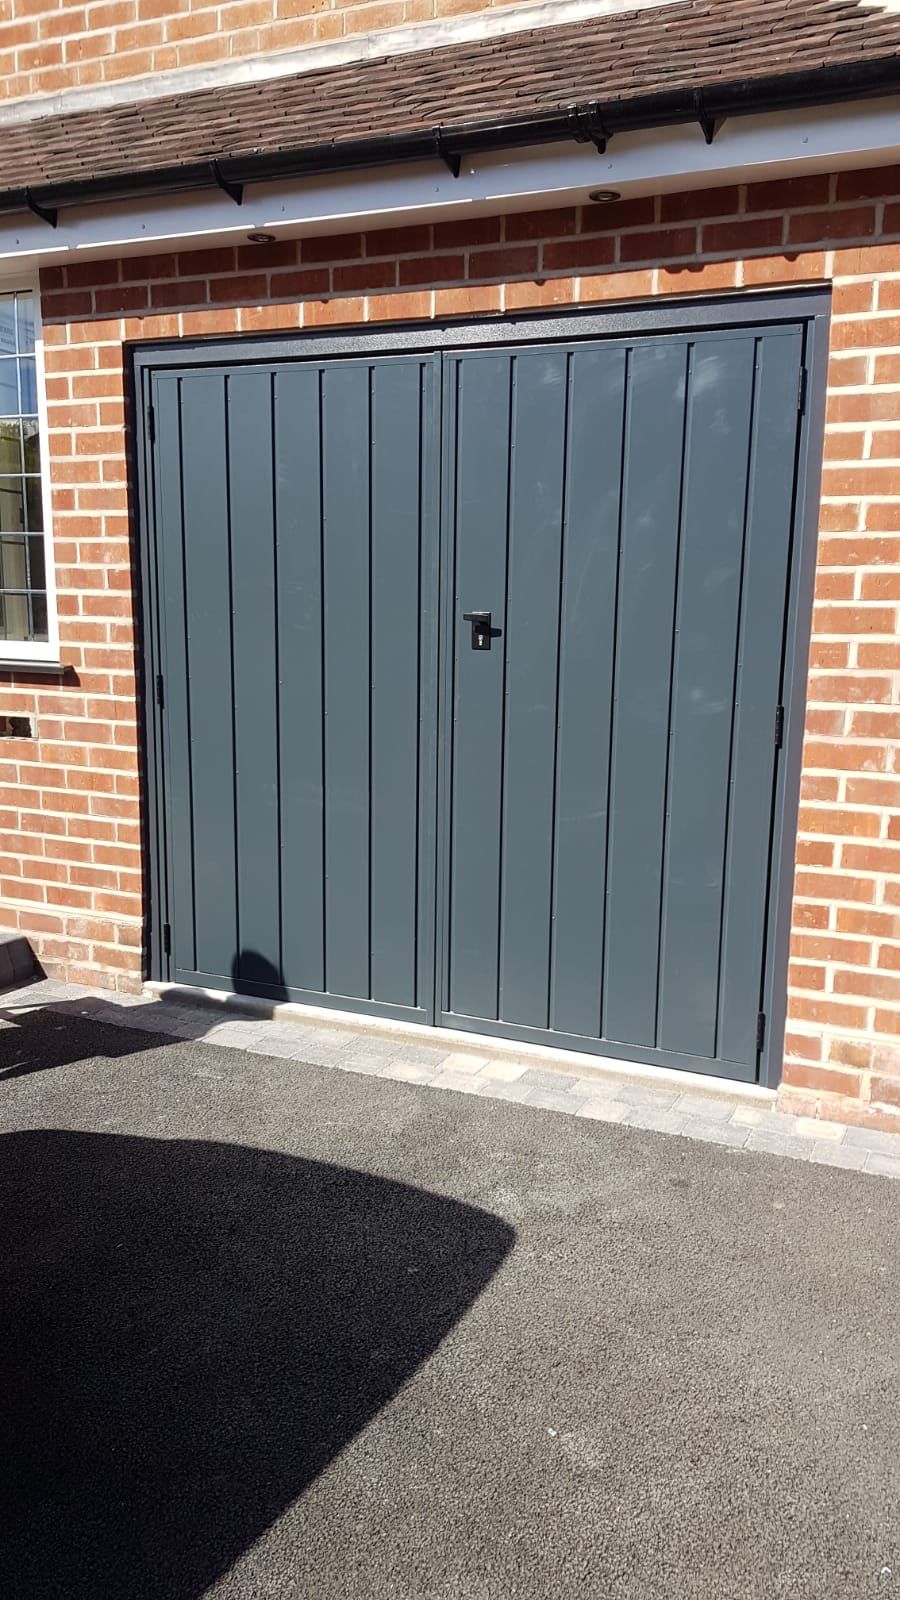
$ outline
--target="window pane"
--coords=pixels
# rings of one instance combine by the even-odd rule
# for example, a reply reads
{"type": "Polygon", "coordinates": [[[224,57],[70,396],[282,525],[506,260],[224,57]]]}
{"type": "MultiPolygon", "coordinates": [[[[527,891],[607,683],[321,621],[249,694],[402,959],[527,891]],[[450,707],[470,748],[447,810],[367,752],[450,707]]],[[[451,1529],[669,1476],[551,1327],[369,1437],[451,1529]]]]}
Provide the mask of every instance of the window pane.
{"type": "Polygon", "coordinates": [[[20,391],[20,411],[26,415],[37,415],[37,390],[36,367],[34,358],[21,358],[18,363],[20,391]]]}
{"type": "Polygon", "coordinates": [[[0,420],[0,474],[21,473],[22,467],[21,424],[17,421],[0,420]]]}
{"type": "Polygon", "coordinates": [[[0,637],[10,640],[27,640],[30,635],[28,609],[28,598],[24,595],[7,595],[0,592],[0,637]]]}
{"type": "Polygon", "coordinates": [[[17,377],[17,361],[13,358],[6,358],[0,357],[0,416],[16,416],[19,412],[19,401],[17,377]]]}
{"type": "Polygon", "coordinates": [[[0,533],[19,533],[25,529],[25,480],[18,478],[0,478],[0,533]]]}
{"type": "Polygon", "coordinates": [[[35,347],[34,308],[34,300],[32,295],[19,293],[16,297],[17,307],[18,341],[17,347],[19,352],[29,354],[33,352],[35,347]]]}
{"type": "Polygon", "coordinates": [[[29,587],[41,590],[46,588],[45,557],[45,544],[43,536],[39,535],[28,538],[29,587]]]}
{"type": "Polygon", "coordinates": [[[40,455],[37,420],[26,420],[21,422],[24,450],[24,470],[28,473],[40,473],[40,455]]]}
{"type": "Polygon", "coordinates": [[[43,531],[43,501],[42,484],[39,478],[32,477],[25,480],[26,511],[28,530],[33,533],[43,531]]]}
{"type": "Polygon", "coordinates": [[[37,641],[44,642],[48,641],[48,611],[46,594],[35,592],[31,597],[32,618],[33,622],[32,638],[37,641]]]}
{"type": "Polygon", "coordinates": [[[3,537],[0,541],[0,588],[16,590],[27,588],[26,543],[24,537],[17,538],[3,537]]]}
{"type": "Polygon", "coordinates": [[[15,297],[0,297],[0,356],[15,354],[17,346],[16,341],[15,297]]]}

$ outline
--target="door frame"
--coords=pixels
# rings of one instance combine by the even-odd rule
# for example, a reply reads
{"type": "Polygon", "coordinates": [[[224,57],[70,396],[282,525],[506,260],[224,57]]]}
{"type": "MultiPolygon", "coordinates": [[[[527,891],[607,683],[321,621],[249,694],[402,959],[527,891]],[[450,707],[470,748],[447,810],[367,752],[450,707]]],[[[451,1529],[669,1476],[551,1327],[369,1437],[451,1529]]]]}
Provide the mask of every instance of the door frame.
{"type": "MultiPolygon", "coordinates": [[[[129,454],[130,488],[136,515],[136,547],[140,590],[138,654],[143,771],[142,831],[147,899],[145,971],[150,980],[167,981],[170,967],[162,933],[167,920],[168,856],[164,808],[165,755],[157,693],[163,650],[151,448],[148,425],[151,376],[162,369],[325,359],[331,357],[430,352],[631,337],[749,325],[762,327],[788,322],[804,325],[805,404],[800,419],[781,683],[785,730],[775,773],[766,938],[761,975],[760,1008],[767,1021],[756,1081],[774,1089],[782,1076],[794,867],[819,517],[831,303],[829,286],[782,292],[768,291],[614,305],[607,308],[533,313],[477,321],[453,320],[266,336],[245,335],[129,344],[126,349],[128,420],[134,448],[129,454]]],[[[574,1038],[571,1044],[602,1057],[654,1061],[656,1053],[574,1038]]],[[[439,1012],[441,927],[435,903],[435,957],[432,992],[425,1004],[433,1023],[439,1012]]],[[[442,708],[447,631],[443,614],[438,622],[442,708]]],[[[500,1036],[527,1039],[529,1031],[500,1023],[490,1029],[500,1036]]],[[[454,1017],[454,1026],[484,1034],[484,1021],[454,1017]]],[[[683,1065],[716,1076],[714,1064],[690,1058],[683,1065]]],[[[441,527],[440,570],[446,565],[446,531],[441,527]]],[[[439,826],[433,871],[441,873],[439,826]]],[[[439,794],[444,774],[432,774],[439,794]]]]}

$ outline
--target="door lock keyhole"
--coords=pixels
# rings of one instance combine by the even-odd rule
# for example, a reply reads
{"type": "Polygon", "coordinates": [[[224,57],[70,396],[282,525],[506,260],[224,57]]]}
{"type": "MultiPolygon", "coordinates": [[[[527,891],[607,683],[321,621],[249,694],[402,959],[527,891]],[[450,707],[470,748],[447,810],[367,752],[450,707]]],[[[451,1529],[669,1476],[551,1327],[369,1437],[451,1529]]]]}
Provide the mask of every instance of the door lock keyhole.
{"type": "Polygon", "coordinates": [[[463,620],[470,623],[472,628],[471,641],[471,649],[481,651],[491,649],[491,641],[495,631],[492,627],[492,611],[472,611],[463,615],[463,620]]]}

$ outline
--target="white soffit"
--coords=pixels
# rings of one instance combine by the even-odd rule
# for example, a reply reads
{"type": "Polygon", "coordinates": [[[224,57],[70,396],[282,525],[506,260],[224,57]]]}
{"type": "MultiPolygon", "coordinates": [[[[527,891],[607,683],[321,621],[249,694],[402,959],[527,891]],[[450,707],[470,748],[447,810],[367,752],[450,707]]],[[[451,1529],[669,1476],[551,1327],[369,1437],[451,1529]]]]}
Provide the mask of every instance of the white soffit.
{"type": "Polygon", "coordinates": [[[253,230],[288,238],[377,227],[408,220],[428,220],[568,205],[586,200],[589,189],[608,188],[635,195],[764,180],[815,171],[883,165],[897,160],[900,100],[890,99],[725,121],[710,147],[695,124],[615,136],[603,157],[592,146],[566,142],[466,157],[456,180],[436,160],[246,186],[241,207],[215,189],[117,203],[60,209],[57,229],[25,213],[0,215],[0,268],[115,255],[126,256],[242,241],[253,230]]]}

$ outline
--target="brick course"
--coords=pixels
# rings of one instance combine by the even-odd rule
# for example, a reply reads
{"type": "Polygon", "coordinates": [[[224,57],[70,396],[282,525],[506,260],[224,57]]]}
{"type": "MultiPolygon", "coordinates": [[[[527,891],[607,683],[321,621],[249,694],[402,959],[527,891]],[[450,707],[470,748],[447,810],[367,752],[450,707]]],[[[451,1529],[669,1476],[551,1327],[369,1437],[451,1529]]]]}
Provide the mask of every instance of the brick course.
{"type": "Polygon", "coordinates": [[[804,1113],[888,1127],[900,1127],[900,626],[900,168],[595,207],[393,229],[268,247],[249,246],[46,269],[42,276],[62,656],[72,675],[59,686],[22,673],[2,679],[0,712],[29,712],[39,719],[40,742],[4,741],[0,765],[0,813],[5,821],[0,883],[5,922],[30,934],[48,971],[69,979],[134,990],[141,979],[142,901],[132,568],[124,429],[123,346],[124,341],[484,314],[717,290],[831,281],[834,291],[825,463],[794,908],[783,1104],[804,1113]]]}

